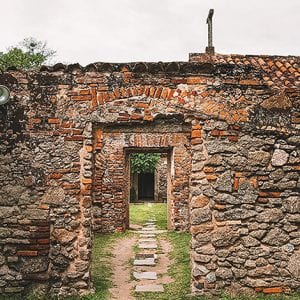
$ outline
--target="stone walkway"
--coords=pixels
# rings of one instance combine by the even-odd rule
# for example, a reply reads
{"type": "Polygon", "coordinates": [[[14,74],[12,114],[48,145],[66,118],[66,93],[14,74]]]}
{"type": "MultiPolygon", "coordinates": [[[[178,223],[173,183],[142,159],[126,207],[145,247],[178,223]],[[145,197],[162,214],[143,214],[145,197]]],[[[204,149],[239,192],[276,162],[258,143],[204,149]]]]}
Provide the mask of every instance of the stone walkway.
{"type": "Polygon", "coordinates": [[[136,253],[133,264],[133,276],[137,282],[135,288],[135,292],[164,292],[164,288],[163,283],[168,283],[173,281],[166,273],[167,271],[167,267],[163,269],[164,274],[161,273],[161,268],[160,264],[169,264],[168,252],[170,251],[170,246],[168,242],[162,240],[161,239],[159,243],[158,235],[161,233],[166,232],[165,230],[157,230],[156,224],[156,220],[152,218],[145,223],[142,229],[138,231],[139,236],[138,245],[138,253],[136,253]]]}

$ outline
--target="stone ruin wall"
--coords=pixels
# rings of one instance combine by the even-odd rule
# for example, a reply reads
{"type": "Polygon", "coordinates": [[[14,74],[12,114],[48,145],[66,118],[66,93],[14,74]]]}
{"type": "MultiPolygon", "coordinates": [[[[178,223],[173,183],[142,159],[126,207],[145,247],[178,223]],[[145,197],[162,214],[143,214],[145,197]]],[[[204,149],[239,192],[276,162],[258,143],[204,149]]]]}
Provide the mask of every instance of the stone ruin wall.
{"type": "Polygon", "coordinates": [[[155,174],[155,178],[157,186],[157,192],[156,190],[157,196],[157,200],[155,201],[159,202],[164,203],[162,202],[167,202],[167,184],[168,164],[168,159],[167,157],[163,152],[159,161],[156,167],[155,174]]]}
{"type": "MultiPolygon", "coordinates": [[[[187,63],[92,64],[83,69],[78,65],[65,66],[61,64],[35,72],[21,72],[13,70],[0,74],[0,83],[10,87],[12,100],[0,108],[0,294],[26,293],[33,288],[59,295],[84,294],[92,290],[90,272],[92,237],[92,224],[96,230],[122,230],[127,226],[119,220],[126,215],[126,207],[119,190],[124,184],[124,165],[110,177],[110,168],[116,168],[111,162],[121,153],[110,149],[111,143],[118,143],[121,147],[169,147],[173,139],[165,137],[176,133],[161,132],[161,138],[157,139],[158,133],[152,134],[152,144],[146,146],[141,138],[149,126],[157,126],[161,120],[175,120],[178,126],[191,128],[183,134],[186,142],[179,151],[179,156],[185,152],[188,181],[175,174],[174,195],[179,191],[177,200],[173,202],[173,225],[179,230],[190,228],[192,235],[191,251],[193,292],[211,294],[224,290],[246,292],[252,291],[283,292],[300,289],[299,259],[300,253],[299,224],[300,220],[299,175],[300,168],[299,147],[300,142],[299,81],[287,84],[266,78],[266,72],[257,66],[231,63],[226,61],[213,62],[205,55],[193,58],[187,63]],[[111,135],[105,128],[129,125],[138,129],[137,139],[131,138],[136,133],[121,131],[111,135]],[[116,184],[114,194],[107,198],[98,190],[109,186],[112,182],[116,184]]],[[[299,64],[299,57],[290,60],[299,64]]]]}

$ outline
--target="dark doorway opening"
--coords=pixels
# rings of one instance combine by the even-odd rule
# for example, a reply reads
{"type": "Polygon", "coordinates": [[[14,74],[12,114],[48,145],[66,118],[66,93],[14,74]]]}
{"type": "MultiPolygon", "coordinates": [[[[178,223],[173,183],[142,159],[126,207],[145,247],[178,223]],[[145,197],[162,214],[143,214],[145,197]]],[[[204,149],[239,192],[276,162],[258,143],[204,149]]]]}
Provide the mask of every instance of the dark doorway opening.
{"type": "Polygon", "coordinates": [[[139,200],[152,201],[154,201],[154,173],[141,173],[139,174],[138,175],[138,194],[139,200]]]}

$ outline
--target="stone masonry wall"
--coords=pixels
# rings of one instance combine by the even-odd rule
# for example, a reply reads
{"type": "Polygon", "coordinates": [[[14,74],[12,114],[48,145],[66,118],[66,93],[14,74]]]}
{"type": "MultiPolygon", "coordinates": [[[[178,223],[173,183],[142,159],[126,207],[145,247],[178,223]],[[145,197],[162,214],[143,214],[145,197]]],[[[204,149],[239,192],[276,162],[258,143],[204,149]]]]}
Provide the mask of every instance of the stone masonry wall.
{"type": "Polygon", "coordinates": [[[166,155],[162,154],[161,153],[161,157],[156,167],[155,176],[156,176],[157,192],[157,202],[167,202],[167,181],[168,167],[168,163],[166,155]]]}
{"type": "Polygon", "coordinates": [[[175,164],[172,186],[171,216],[173,228],[183,230],[189,228],[192,234],[191,257],[192,261],[193,291],[200,294],[218,293],[222,290],[249,292],[262,291],[266,293],[296,290],[300,288],[299,267],[300,246],[299,237],[300,196],[299,191],[300,98],[299,87],[299,57],[212,56],[192,54],[190,62],[113,64],[101,63],[86,66],[58,64],[51,68],[43,66],[39,71],[23,72],[12,69],[0,75],[0,83],[9,86],[12,96],[11,101],[0,109],[0,294],[28,293],[32,289],[39,289],[53,295],[69,295],[84,294],[92,291],[90,272],[92,237],[92,229],[106,231],[126,229],[127,202],[128,194],[122,190],[128,175],[126,168],[126,148],[172,148],[175,154],[171,159],[175,164]],[[176,165],[186,165],[186,169],[183,173],[176,165]],[[157,131],[149,133],[152,125],[157,131]],[[170,131],[173,127],[181,130],[170,131]]]}

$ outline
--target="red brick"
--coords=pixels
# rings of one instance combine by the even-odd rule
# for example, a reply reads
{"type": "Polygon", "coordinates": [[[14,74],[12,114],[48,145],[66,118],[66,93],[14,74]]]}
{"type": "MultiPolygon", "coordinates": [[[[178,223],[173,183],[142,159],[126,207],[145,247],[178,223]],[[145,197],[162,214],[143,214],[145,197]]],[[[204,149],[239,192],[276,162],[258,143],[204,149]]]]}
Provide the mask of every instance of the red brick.
{"type": "Polygon", "coordinates": [[[86,90],[80,90],[79,93],[81,95],[89,95],[90,94],[90,90],[88,89],[86,90]]]}
{"type": "Polygon", "coordinates": [[[240,80],[239,84],[244,85],[259,85],[261,84],[259,80],[247,79],[243,80],[240,80]]]}
{"type": "Polygon", "coordinates": [[[33,124],[40,124],[42,120],[39,118],[32,118],[34,119],[30,119],[30,122],[33,124]]]}
{"type": "Polygon", "coordinates": [[[237,142],[238,140],[238,136],[233,135],[229,135],[231,136],[228,136],[228,140],[233,142],[237,142]]]}
{"type": "Polygon", "coordinates": [[[194,138],[198,138],[202,137],[201,130],[192,130],[192,136],[190,137],[194,138]]]}
{"type": "Polygon", "coordinates": [[[282,192],[261,192],[263,191],[259,192],[259,196],[262,197],[276,197],[274,198],[280,197],[281,193],[282,192]]]}
{"type": "Polygon", "coordinates": [[[37,240],[38,244],[50,244],[50,239],[49,238],[47,239],[39,239],[37,240]]]}
{"type": "Polygon", "coordinates": [[[235,190],[237,191],[239,187],[239,179],[238,178],[234,178],[234,187],[233,185],[234,189],[235,190]]]}
{"type": "Polygon", "coordinates": [[[205,83],[206,81],[206,79],[205,78],[197,77],[188,77],[187,80],[187,84],[194,84],[205,83]]]}
{"type": "Polygon", "coordinates": [[[283,292],[283,288],[281,287],[272,287],[268,288],[264,288],[263,290],[263,293],[269,294],[276,293],[281,293],[283,292]]]}
{"type": "Polygon", "coordinates": [[[48,123],[51,124],[59,124],[60,120],[57,118],[48,118],[48,123]]]}
{"type": "Polygon", "coordinates": [[[17,251],[17,255],[20,256],[36,256],[38,255],[38,251],[26,250],[19,250],[21,251],[17,251]]]}
{"type": "Polygon", "coordinates": [[[197,130],[202,129],[202,126],[199,124],[192,126],[192,128],[193,130],[197,130]]]}
{"type": "Polygon", "coordinates": [[[64,174],[56,173],[52,173],[51,175],[50,173],[48,177],[51,179],[60,179],[63,175],[64,174]]]}
{"type": "Polygon", "coordinates": [[[210,132],[211,136],[218,137],[220,135],[220,131],[218,130],[213,130],[210,132]]]}
{"type": "Polygon", "coordinates": [[[160,96],[162,91],[162,87],[158,87],[155,92],[154,97],[155,98],[160,98],[160,96]]]}
{"type": "Polygon", "coordinates": [[[219,135],[222,136],[226,136],[230,135],[228,131],[220,130],[219,135]]]}
{"type": "Polygon", "coordinates": [[[201,138],[193,138],[191,142],[192,145],[202,144],[203,143],[203,139],[201,138]]]}
{"type": "Polygon", "coordinates": [[[83,184],[88,184],[92,183],[92,179],[90,178],[82,178],[81,181],[83,184]]]}
{"type": "Polygon", "coordinates": [[[71,100],[76,101],[89,101],[93,98],[92,97],[91,95],[79,95],[75,96],[71,96],[71,100]]]}
{"type": "Polygon", "coordinates": [[[143,119],[143,116],[138,114],[133,114],[131,117],[132,120],[139,120],[143,119]]]}
{"type": "Polygon", "coordinates": [[[74,135],[70,137],[65,137],[64,140],[67,141],[83,141],[84,139],[85,138],[81,135],[74,135]]]}
{"type": "Polygon", "coordinates": [[[153,121],[153,117],[150,115],[145,115],[144,118],[145,121],[153,121]]]}

